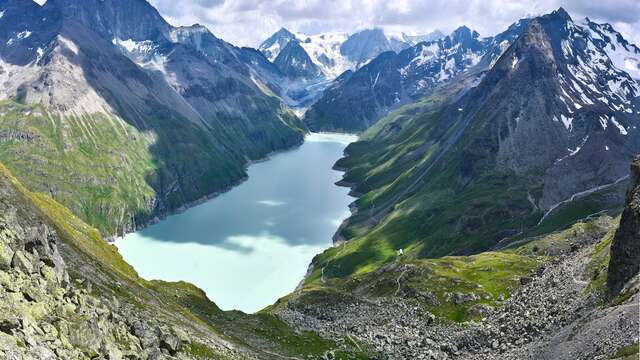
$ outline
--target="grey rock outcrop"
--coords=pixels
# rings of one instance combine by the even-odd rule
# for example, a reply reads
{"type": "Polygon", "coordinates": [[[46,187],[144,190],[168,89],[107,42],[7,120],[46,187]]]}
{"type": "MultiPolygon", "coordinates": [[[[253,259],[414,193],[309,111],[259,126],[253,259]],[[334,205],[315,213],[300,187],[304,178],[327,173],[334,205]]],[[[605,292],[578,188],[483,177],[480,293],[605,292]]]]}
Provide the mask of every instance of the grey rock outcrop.
{"type": "Polygon", "coordinates": [[[637,157],[631,167],[631,173],[632,185],[627,195],[626,206],[621,218],[619,227],[614,237],[611,247],[611,255],[608,272],[607,284],[610,298],[617,295],[624,286],[626,282],[635,276],[640,270],[640,157],[637,157]]]}

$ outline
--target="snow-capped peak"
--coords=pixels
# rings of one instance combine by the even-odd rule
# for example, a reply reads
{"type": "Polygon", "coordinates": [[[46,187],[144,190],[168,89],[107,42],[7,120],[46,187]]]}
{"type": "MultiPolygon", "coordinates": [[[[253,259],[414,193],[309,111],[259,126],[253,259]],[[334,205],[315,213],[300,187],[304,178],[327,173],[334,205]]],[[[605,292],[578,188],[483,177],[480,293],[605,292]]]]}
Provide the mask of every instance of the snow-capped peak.
{"type": "Polygon", "coordinates": [[[567,17],[561,30],[564,34],[559,44],[563,57],[562,61],[566,64],[567,74],[559,76],[560,89],[562,93],[561,101],[565,103],[569,114],[579,110],[583,107],[598,104],[605,106],[613,112],[634,113],[632,101],[635,97],[640,96],[640,87],[637,81],[640,74],[638,63],[640,56],[640,50],[634,45],[629,43],[608,24],[598,24],[587,19],[577,24],[567,17]]]}

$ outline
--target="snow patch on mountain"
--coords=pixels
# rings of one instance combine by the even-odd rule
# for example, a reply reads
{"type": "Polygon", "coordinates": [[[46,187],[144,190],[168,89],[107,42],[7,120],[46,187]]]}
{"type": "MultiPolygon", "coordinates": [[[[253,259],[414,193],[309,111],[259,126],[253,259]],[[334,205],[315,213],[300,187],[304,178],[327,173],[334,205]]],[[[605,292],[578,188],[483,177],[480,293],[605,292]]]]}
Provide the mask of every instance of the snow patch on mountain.
{"type": "Polygon", "coordinates": [[[562,95],[560,100],[566,104],[569,114],[586,106],[602,103],[612,111],[632,112],[632,99],[640,95],[640,88],[631,71],[627,70],[625,61],[633,62],[635,58],[640,52],[635,45],[629,43],[608,24],[597,24],[587,19],[579,25],[568,18],[565,28],[568,36],[560,42],[560,48],[565,61],[568,72],[568,76],[559,75],[559,79],[562,95]]]}
{"type": "Polygon", "coordinates": [[[621,124],[617,121],[616,122],[615,116],[612,116],[610,119],[613,125],[617,127],[621,135],[628,135],[627,129],[621,124]]]}
{"type": "Polygon", "coordinates": [[[30,37],[32,33],[31,31],[26,30],[17,34],[17,38],[20,39],[25,39],[30,37]]]}
{"type": "Polygon", "coordinates": [[[59,43],[76,55],[80,54],[79,53],[79,50],[75,43],[72,41],[68,39],[63,36],[59,35],[57,38],[59,43]]]}
{"type": "Polygon", "coordinates": [[[621,70],[625,71],[636,80],[640,80],[640,49],[634,44],[627,42],[610,24],[598,24],[587,18],[581,24],[589,33],[593,40],[601,44],[603,49],[616,67],[621,70]]]}
{"type": "Polygon", "coordinates": [[[340,53],[340,46],[348,37],[348,33],[337,32],[332,33],[327,33],[316,35],[308,36],[298,33],[295,35],[301,40],[300,44],[310,57],[315,64],[319,67],[327,78],[336,78],[345,71],[349,70],[354,68],[356,64],[349,60],[340,53]]]}
{"type": "Polygon", "coordinates": [[[356,70],[366,65],[379,53],[390,50],[399,51],[424,41],[433,41],[445,37],[441,32],[435,31],[426,35],[408,35],[402,32],[397,33],[377,29],[371,30],[364,30],[355,34],[350,34],[343,32],[330,32],[312,35],[308,35],[298,32],[291,32],[286,29],[282,28],[261,44],[259,49],[272,63],[290,41],[298,41],[301,46],[312,60],[312,62],[320,68],[323,76],[329,79],[336,78],[347,70],[356,70]],[[361,37],[359,45],[363,54],[370,53],[376,54],[372,57],[363,58],[358,61],[349,58],[342,49],[343,44],[350,40],[354,43],[354,37],[361,37]],[[381,44],[367,35],[369,32],[377,34],[376,31],[381,31],[385,43],[381,44]]]}

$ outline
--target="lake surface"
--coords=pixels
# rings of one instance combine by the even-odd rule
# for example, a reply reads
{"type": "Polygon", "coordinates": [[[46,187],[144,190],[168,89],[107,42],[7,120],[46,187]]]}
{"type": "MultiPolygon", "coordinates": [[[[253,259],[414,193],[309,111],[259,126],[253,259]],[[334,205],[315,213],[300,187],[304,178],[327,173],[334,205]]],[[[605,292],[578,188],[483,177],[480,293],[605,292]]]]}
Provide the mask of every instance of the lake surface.
{"type": "Polygon", "coordinates": [[[355,141],[356,136],[331,134],[310,134],[299,148],[274,155],[269,160],[251,165],[248,170],[249,179],[228,192],[177,215],[171,216],[159,223],[117,240],[116,245],[123,256],[144,278],[171,281],[183,280],[193,283],[204,290],[213,301],[224,310],[236,309],[251,313],[261,309],[294,290],[305,274],[312,257],[331,246],[333,235],[343,220],[349,215],[348,206],[354,199],[348,195],[349,189],[333,184],[342,178],[342,173],[331,169],[333,164],[341,157],[344,149],[350,142],[355,141]]]}

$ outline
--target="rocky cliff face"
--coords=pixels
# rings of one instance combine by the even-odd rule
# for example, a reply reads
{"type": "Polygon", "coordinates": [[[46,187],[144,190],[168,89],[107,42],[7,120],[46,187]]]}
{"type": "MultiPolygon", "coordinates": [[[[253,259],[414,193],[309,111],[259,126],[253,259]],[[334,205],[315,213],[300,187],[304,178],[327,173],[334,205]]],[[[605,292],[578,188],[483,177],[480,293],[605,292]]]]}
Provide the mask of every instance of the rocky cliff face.
{"type": "Polygon", "coordinates": [[[640,158],[636,158],[631,167],[631,186],[628,192],[624,211],[621,217],[620,224],[612,242],[608,272],[607,284],[610,298],[616,296],[627,282],[640,272],[640,158]]]}

